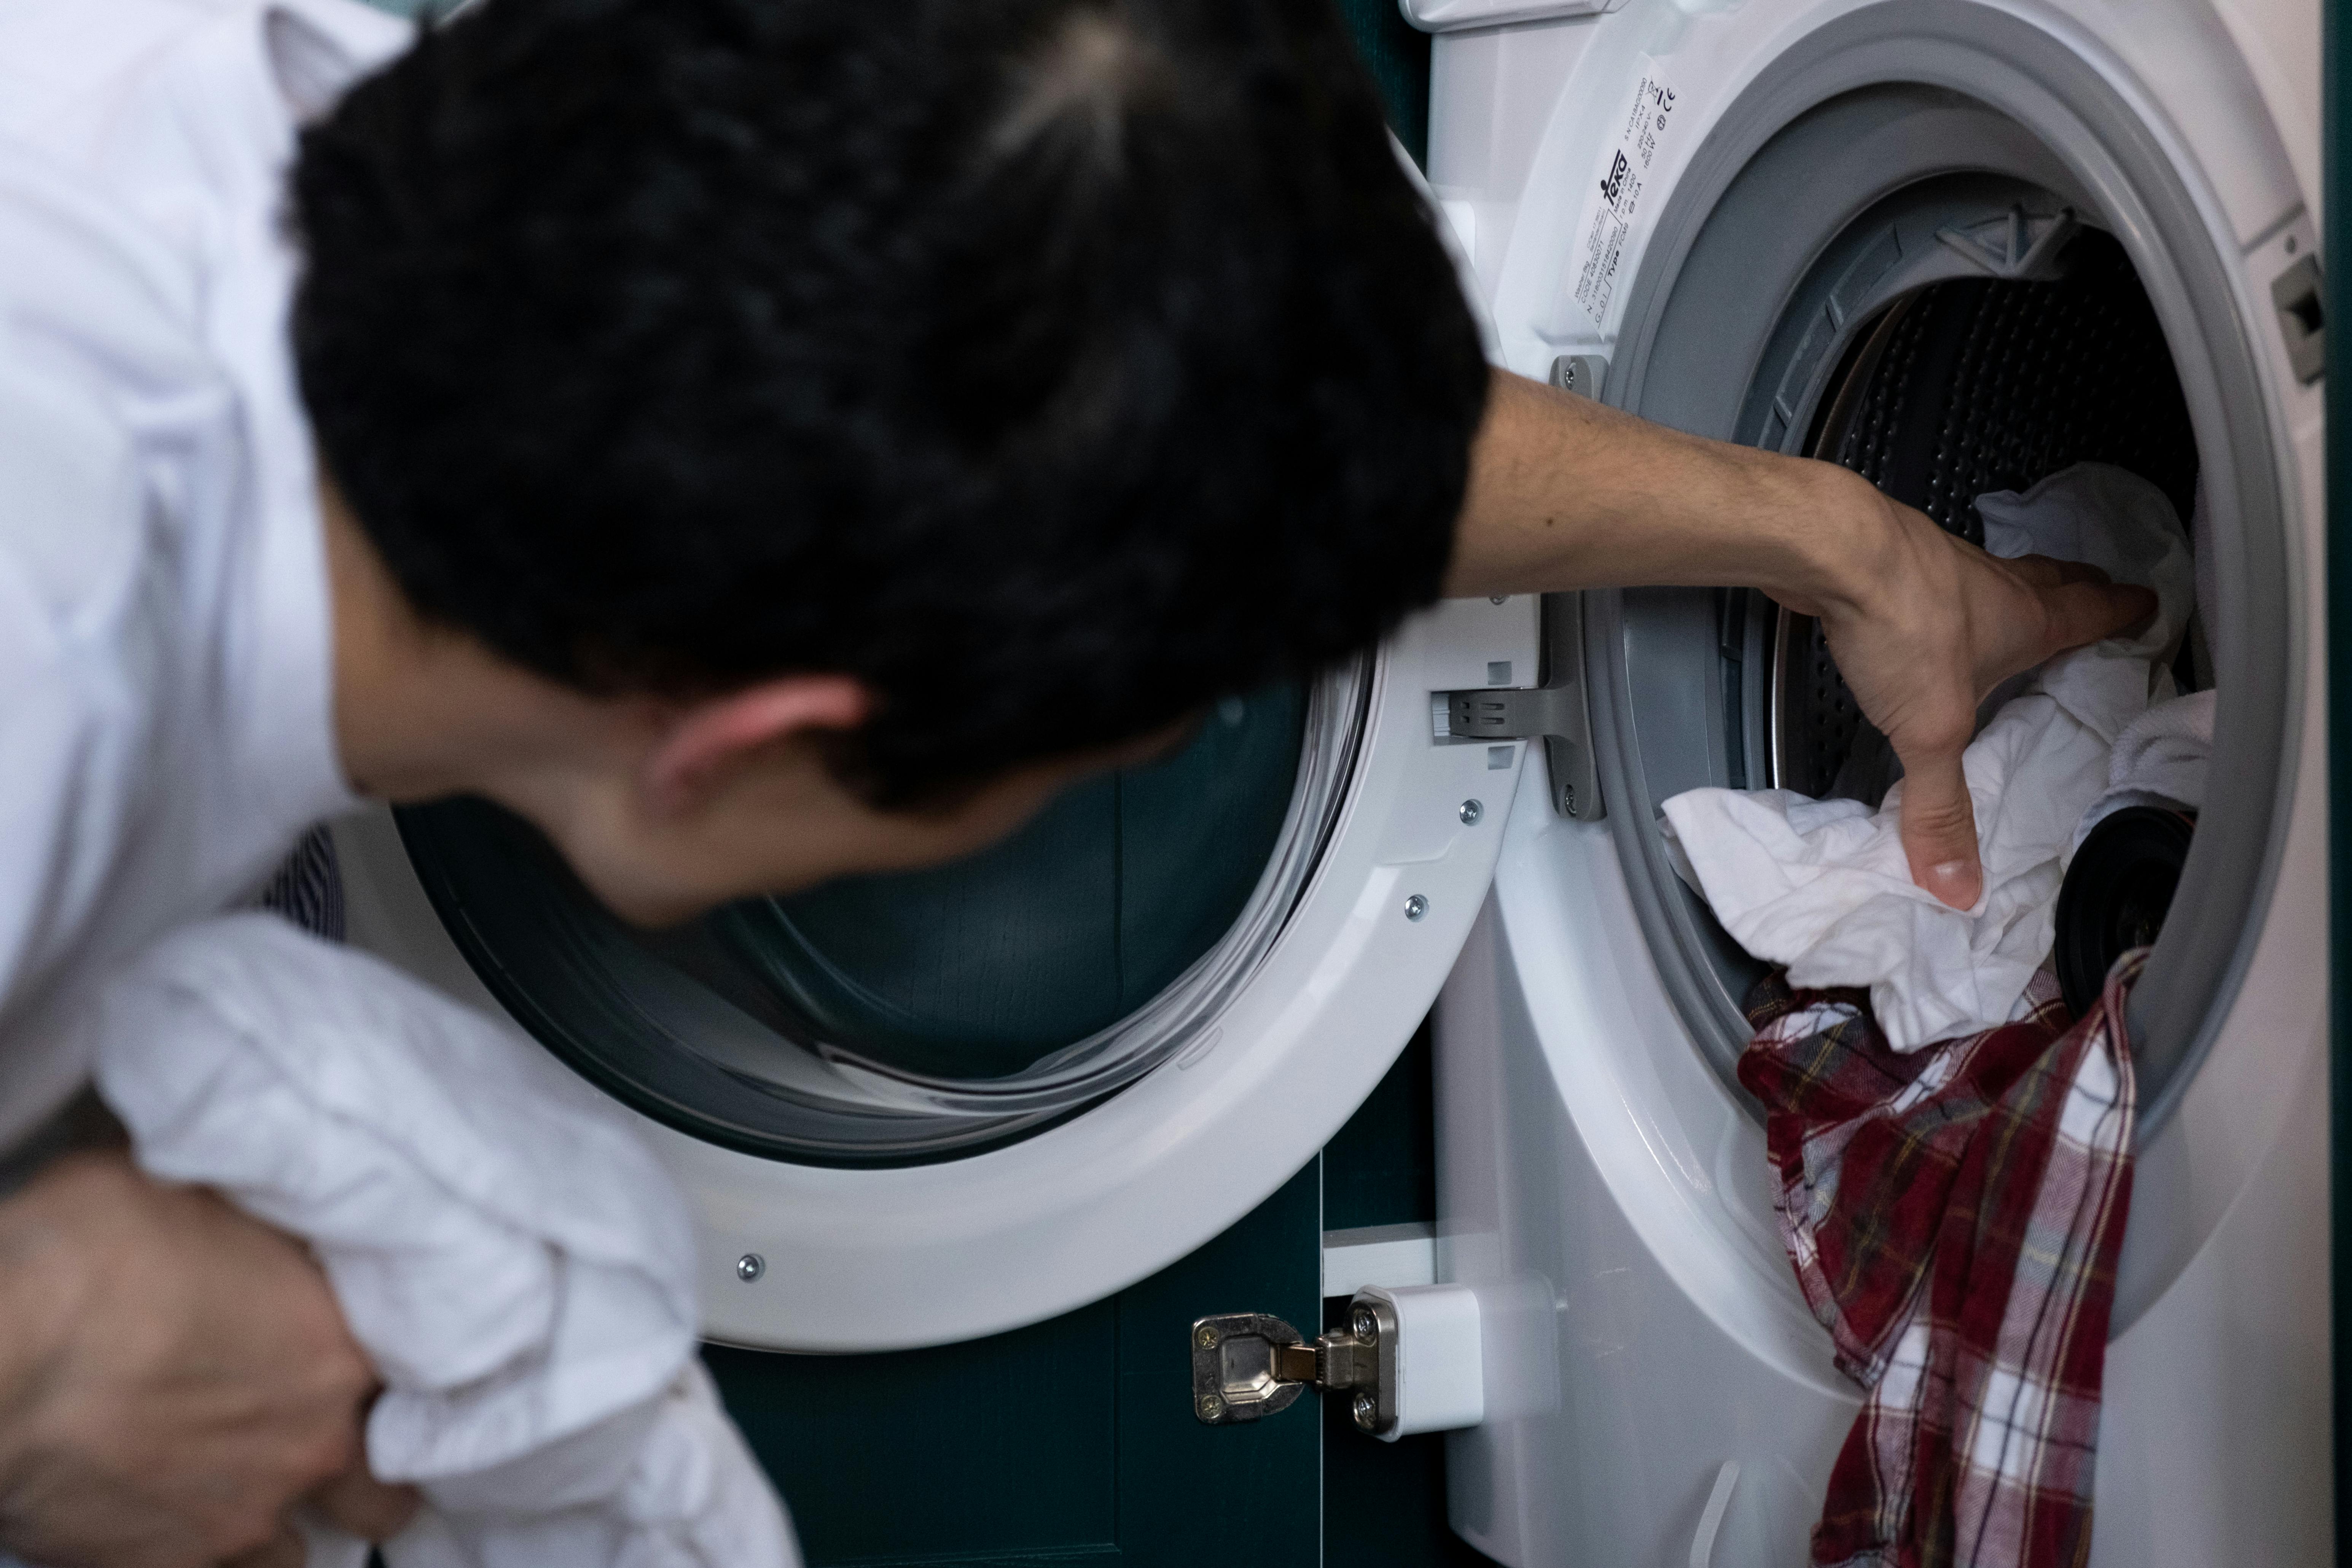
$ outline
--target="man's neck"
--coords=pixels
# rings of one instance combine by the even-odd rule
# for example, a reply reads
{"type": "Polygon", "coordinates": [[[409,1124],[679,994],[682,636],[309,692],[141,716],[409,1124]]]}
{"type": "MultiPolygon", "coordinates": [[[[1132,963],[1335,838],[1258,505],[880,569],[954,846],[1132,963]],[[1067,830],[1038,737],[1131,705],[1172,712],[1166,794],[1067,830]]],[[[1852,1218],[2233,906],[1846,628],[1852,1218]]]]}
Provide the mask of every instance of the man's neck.
{"type": "Polygon", "coordinates": [[[414,608],[333,487],[321,485],[321,504],[333,620],[335,735],[346,778],[355,792],[396,803],[470,792],[504,793],[499,786],[529,773],[613,766],[644,739],[631,733],[632,704],[596,701],[498,658],[470,636],[427,622],[414,608]]]}
{"type": "Polygon", "coordinates": [[[473,793],[518,812],[548,835],[582,879],[620,913],[653,923],[677,919],[727,898],[804,886],[847,871],[929,863],[987,840],[1022,818],[1056,783],[1053,767],[1014,781],[977,812],[905,816],[875,812],[835,779],[813,734],[793,734],[740,755],[684,801],[667,801],[650,784],[648,763],[693,708],[653,697],[592,697],[518,666],[461,630],[436,626],[417,614],[350,510],[325,486],[320,499],[333,618],[335,733],[346,780],[357,793],[399,805],[473,793]]]}

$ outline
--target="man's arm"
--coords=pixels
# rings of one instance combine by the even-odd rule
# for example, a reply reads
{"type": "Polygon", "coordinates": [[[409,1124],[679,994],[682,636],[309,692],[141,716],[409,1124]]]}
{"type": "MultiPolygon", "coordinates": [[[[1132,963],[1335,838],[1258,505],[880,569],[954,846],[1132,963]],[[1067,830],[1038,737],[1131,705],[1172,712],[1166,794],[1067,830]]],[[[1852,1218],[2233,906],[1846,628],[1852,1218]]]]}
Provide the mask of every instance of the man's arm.
{"type": "Polygon", "coordinates": [[[1904,765],[1903,836],[1914,880],[1955,908],[1973,905],[1982,886],[1973,812],[1960,765],[1979,700],[2000,681],[2059,652],[2116,633],[2154,612],[2154,595],[2143,588],[2108,585],[2095,571],[2036,557],[2004,562],[1964,542],[1843,468],[1690,437],[1507,373],[1496,372],[1445,590],[1463,596],[1637,584],[1754,586],[1795,612],[1817,616],[1863,710],[1888,736],[1904,765]]]}

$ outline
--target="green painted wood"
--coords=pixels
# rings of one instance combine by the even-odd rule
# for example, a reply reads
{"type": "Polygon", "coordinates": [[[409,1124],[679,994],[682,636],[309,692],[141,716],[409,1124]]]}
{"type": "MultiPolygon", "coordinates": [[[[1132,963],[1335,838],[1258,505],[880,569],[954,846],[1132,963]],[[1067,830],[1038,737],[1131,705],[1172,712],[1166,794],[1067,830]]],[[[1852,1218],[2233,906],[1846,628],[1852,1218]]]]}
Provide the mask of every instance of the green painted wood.
{"type": "Polygon", "coordinates": [[[1327,1231],[1434,1220],[1436,1215],[1432,1037],[1425,1021],[1376,1089],[1324,1149],[1324,1225],[1327,1231]]]}
{"type": "MultiPolygon", "coordinates": [[[[2352,404],[2342,366],[2331,365],[2326,383],[2327,590],[2330,849],[2330,1207],[2334,1517],[2338,1563],[2352,1563],[2352,404]]],[[[2323,5],[2325,199],[2325,316],[2337,323],[2352,321],[2352,294],[2342,282],[2352,258],[2342,247],[2352,238],[2352,160],[2347,160],[2352,64],[2342,5],[2323,5]]],[[[2339,324],[2336,357],[2345,357],[2346,339],[2339,324]]]]}
{"type": "Polygon", "coordinates": [[[1418,164],[1426,168],[1431,68],[1430,37],[1405,24],[1396,0],[1339,0],[1339,9],[1380,92],[1392,130],[1418,164]]]}
{"type": "Polygon", "coordinates": [[[1320,1428],[1314,1397],[1248,1426],[1208,1427],[1195,1420],[1191,1409],[1189,1329],[1193,1320],[1211,1311],[1270,1311],[1311,1335],[1318,1325],[1320,1279],[1320,1163],[1318,1157],[1238,1226],[1177,1265],[1120,1295],[1121,1543],[1136,1563],[1157,1568],[1255,1568],[1277,1564],[1311,1568],[1321,1563],[1320,1428]]]}
{"type": "Polygon", "coordinates": [[[980,1548],[994,1549],[979,1561],[1017,1561],[1013,1552],[1114,1551],[1117,1535],[1117,1394],[1107,1374],[1117,1354],[1117,1307],[1106,1301],[1053,1321],[987,1340],[898,1354],[806,1358],[711,1348],[705,1355],[732,1414],[787,1500],[810,1563],[965,1562],[980,1548]]]}
{"type": "Polygon", "coordinates": [[[1118,1563],[1125,1568],[1313,1568],[1321,1562],[1320,1427],[1312,1399],[1252,1426],[1207,1428],[1192,1415],[1187,1331],[1194,1318],[1216,1311],[1269,1310],[1310,1331],[1319,1322],[1319,1162],[1313,1162],[1247,1217],[1189,1257],[1111,1299],[1039,1325],[966,1344],[871,1356],[790,1356],[710,1346],[705,1355],[730,1410],[791,1506],[811,1568],[1013,1568],[1016,1565],[1118,1563]]]}
{"type": "MultiPolygon", "coordinates": [[[[1453,1531],[1448,1519],[1444,1434],[1432,1433],[1407,1436],[1391,1443],[1372,1439],[1355,1429],[1343,1400],[1324,1400],[1325,1563],[1334,1565],[1382,1565],[1394,1568],[1494,1568],[1494,1562],[1453,1531]]],[[[1325,1327],[1339,1327],[1344,1321],[1346,1302],[1336,1299],[1329,1304],[1325,1327]]]]}

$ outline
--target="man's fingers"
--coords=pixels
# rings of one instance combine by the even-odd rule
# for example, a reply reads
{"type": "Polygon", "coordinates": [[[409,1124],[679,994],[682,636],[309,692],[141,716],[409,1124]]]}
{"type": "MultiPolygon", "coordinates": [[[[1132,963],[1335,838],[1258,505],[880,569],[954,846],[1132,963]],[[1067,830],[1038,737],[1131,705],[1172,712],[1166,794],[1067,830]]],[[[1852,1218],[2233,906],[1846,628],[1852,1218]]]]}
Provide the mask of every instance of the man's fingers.
{"type": "Polygon", "coordinates": [[[320,1515],[345,1532],[379,1542],[399,1533],[414,1517],[421,1499],[414,1487],[388,1485],[373,1478],[361,1463],[311,1491],[307,1501],[320,1515]]]}
{"type": "Polygon", "coordinates": [[[2105,571],[2087,563],[2061,561],[2039,555],[2016,558],[2009,563],[2011,569],[2040,591],[2049,617],[2043,658],[2136,629],[2155,616],[2158,602],[2151,590],[2135,585],[2112,584],[2105,571]]]}
{"type": "Polygon", "coordinates": [[[1977,902],[1982,884],[1976,825],[1958,752],[1938,752],[1924,756],[1906,757],[1901,809],[1901,834],[1913,881],[1950,907],[1966,910],[1977,902]]]}
{"type": "Polygon", "coordinates": [[[2061,586],[2044,595],[2051,612],[2051,655],[2136,630],[2152,619],[2158,608],[2158,599],[2151,590],[2135,585],[2084,582],[2061,586]]]}
{"type": "Polygon", "coordinates": [[[2112,580],[2104,570],[2093,564],[2037,554],[2008,558],[2008,563],[2012,570],[2039,588],[2078,583],[2107,584],[2112,580]]]}
{"type": "Polygon", "coordinates": [[[221,1568],[304,1568],[307,1552],[306,1542],[291,1526],[283,1526],[271,1541],[262,1546],[238,1555],[224,1563],[221,1568]]]}

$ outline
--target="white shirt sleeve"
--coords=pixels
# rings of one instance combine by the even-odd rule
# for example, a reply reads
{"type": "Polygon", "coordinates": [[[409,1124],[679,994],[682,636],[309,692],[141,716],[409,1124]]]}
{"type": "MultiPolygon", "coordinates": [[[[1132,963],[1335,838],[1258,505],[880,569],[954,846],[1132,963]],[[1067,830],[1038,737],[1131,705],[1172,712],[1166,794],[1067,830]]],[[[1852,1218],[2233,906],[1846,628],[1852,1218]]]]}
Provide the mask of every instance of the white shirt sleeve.
{"type": "Polygon", "coordinates": [[[194,340],[186,270],[38,156],[0,142],[0,1147],[46,1114],[82,1077],[47,1005],[73,975],[115,964],[188,913],[174,902],[202,857],[196,816],[177,807],[218,785],[190,738],[215,721],[200,606],[219,586],[218,552],[193,547],[186,521],[243,482],[236,398],[194,340]]]}

